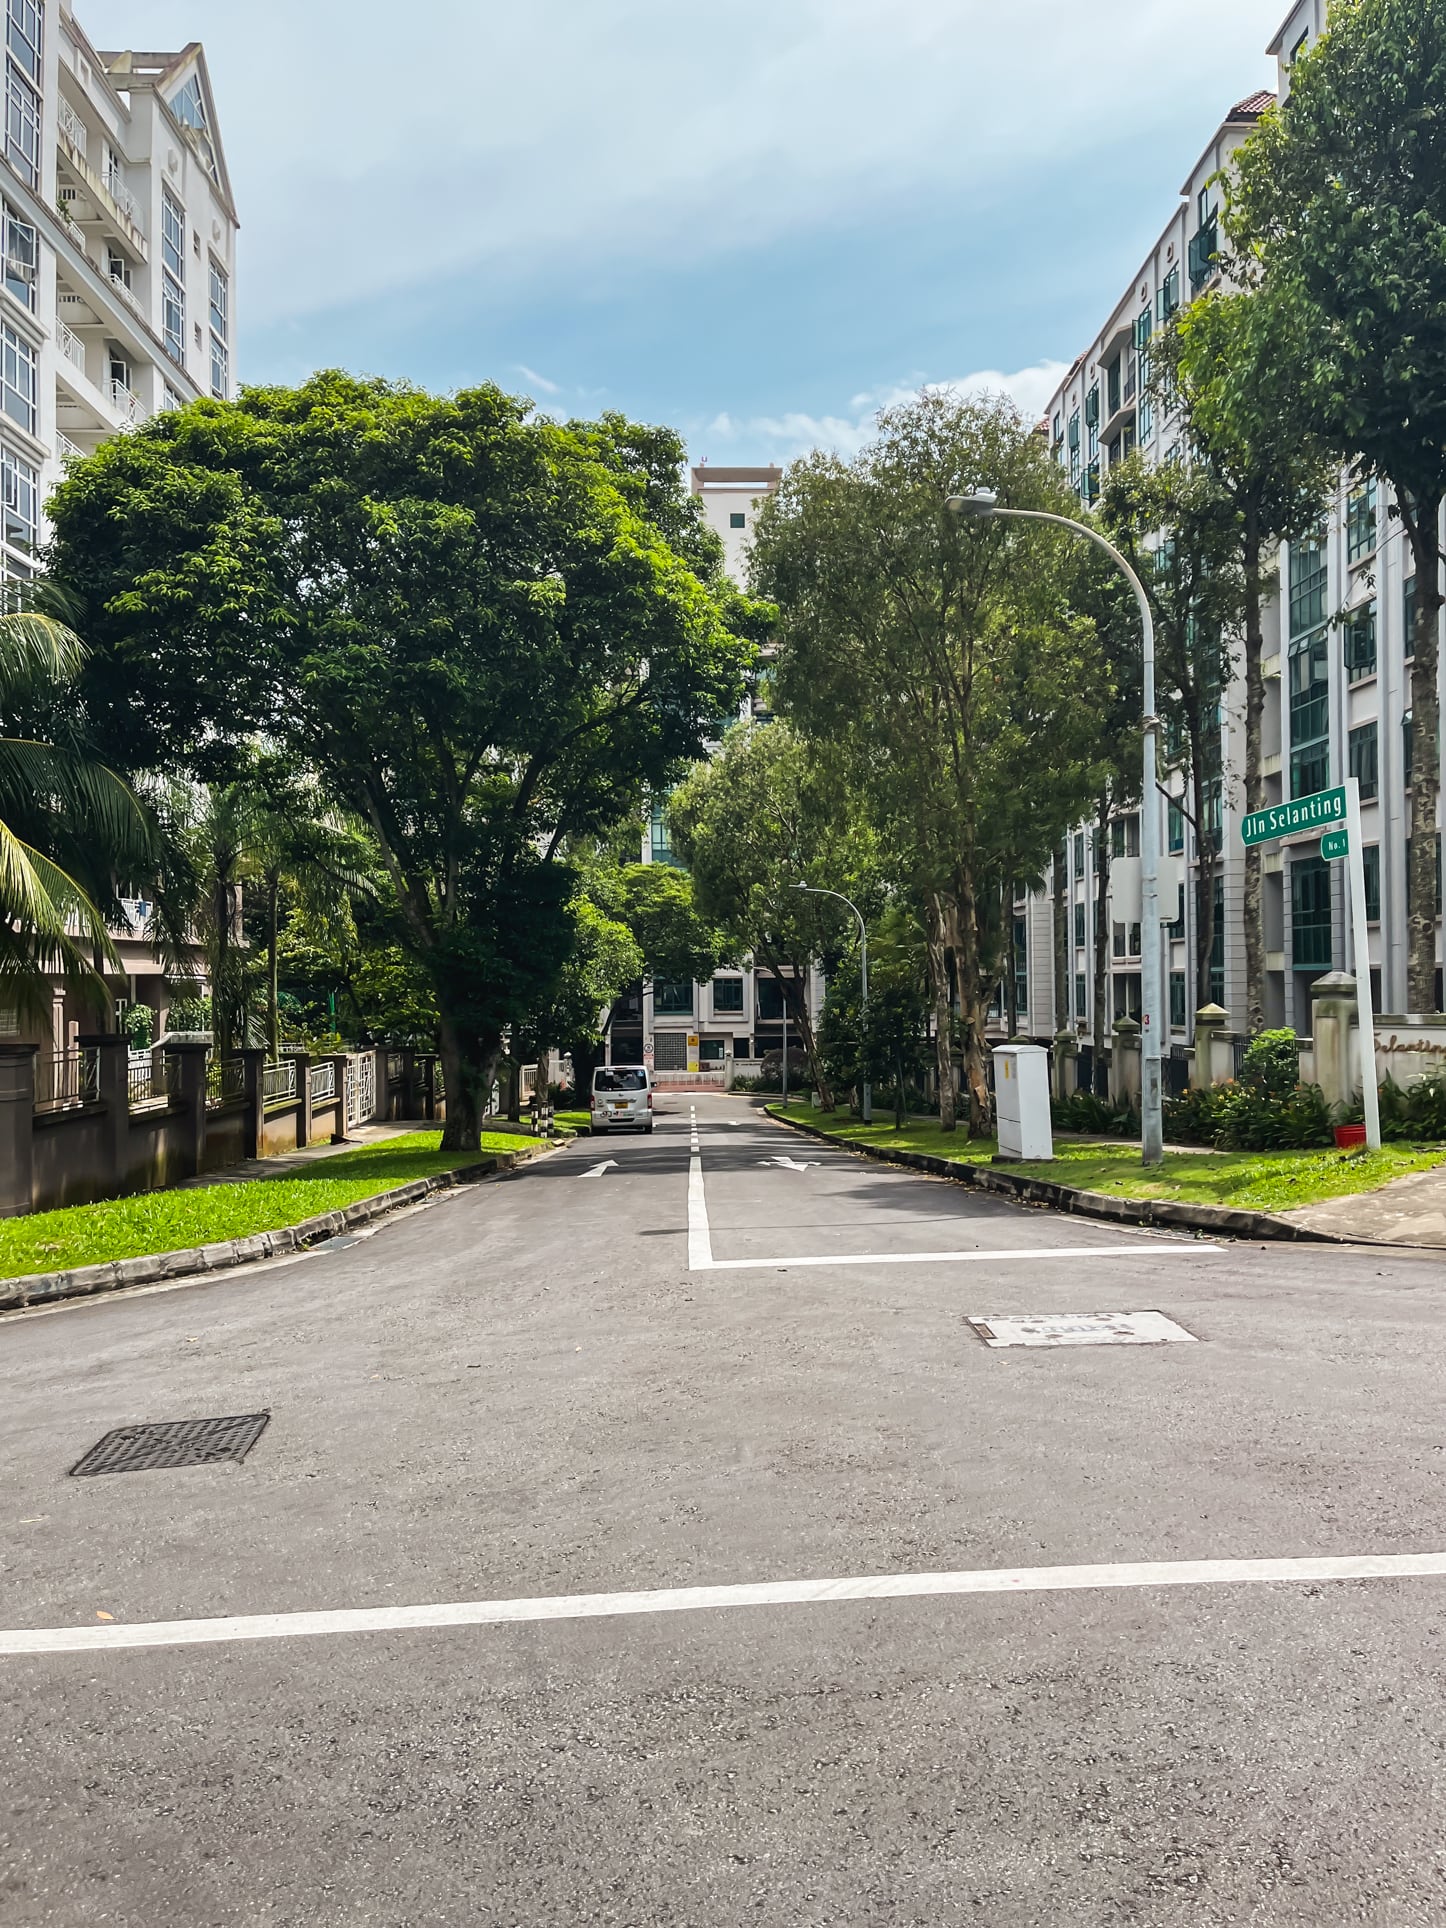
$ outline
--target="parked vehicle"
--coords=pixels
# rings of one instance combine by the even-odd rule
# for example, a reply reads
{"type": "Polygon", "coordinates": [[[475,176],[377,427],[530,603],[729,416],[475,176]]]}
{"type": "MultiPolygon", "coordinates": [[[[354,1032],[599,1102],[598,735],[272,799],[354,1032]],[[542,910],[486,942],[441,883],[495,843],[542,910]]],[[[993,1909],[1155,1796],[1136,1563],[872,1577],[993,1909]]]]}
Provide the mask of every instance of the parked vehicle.
{"type": "Polygon", "coordinates": [[[605,1135],[612,1128],[634,1128],[651,1134],[654,1128],[654,1088],[652,1071],[644,1066],[613,1066],[598,1067],[594,1072],[590,1113],[592,1130],[595,1135],[605,1135]]]}

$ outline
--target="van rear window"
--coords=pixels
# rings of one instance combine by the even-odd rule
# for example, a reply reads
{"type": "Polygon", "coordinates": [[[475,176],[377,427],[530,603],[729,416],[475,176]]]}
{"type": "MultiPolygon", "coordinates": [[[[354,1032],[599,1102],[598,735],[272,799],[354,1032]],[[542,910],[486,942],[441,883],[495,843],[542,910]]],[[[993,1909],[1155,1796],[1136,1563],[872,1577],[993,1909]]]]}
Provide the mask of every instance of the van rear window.
{"type": "Polygon", "coordinates": [[[645,1069],[625,1068],[600,1068],[595,1072],[593,1089],[598,1092],[633,1092],[647,1090],[647,1077],[645,1069]]]}

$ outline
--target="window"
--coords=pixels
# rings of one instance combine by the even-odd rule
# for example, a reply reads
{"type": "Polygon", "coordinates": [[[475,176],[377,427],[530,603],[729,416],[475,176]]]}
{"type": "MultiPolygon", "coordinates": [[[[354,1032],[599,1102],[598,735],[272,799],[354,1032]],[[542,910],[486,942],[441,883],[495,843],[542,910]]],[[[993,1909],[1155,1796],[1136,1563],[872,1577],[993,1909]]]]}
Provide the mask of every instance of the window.
{"type": "Polygon", "coordinates": [[[1223,1007],[1225,999],[1225,924],[1224,877],[1217,873],[1213,882],[1212,909],[1212,939],[1210,955],[1209,992],[1211,1001],[1223,1007]]]}
{"type": "Polygon", "coordinates": [[[676,979],[656,979],[654,985],[654,1009],[656,1015],[692,1015],[694,1000],[694,987],[690,981],[676,979]]]}
{"type": "Polygon", "coordinates": [[[1177,905],[1174,919],[1166,927],[1169,939],[1173,942],[1184,942],[1186,934],[1186,886],[1182,880],[1177,886],[1177,905]]]}
{"type": "Polygon", "coordinates": [[[1063,440],[1063,414],[1057,411],[1052,417],[1052,440],[1056,445],[1063,440]]]}
{"type": "Polygon", "coordinates": [[[1084,413],[1086,427],[1097,430],[1100,422],[1100,395],[1097,381],[1088,391],[1085,398],[1084,413]]]}
{"type": "Polygon", "coordinates": [[[1086,866],[1086,840],[1083,832],[1077,832],[1074,838],[1074,876],[1077,881],[1084,882],[1086,866]]]}
{"type": "Polygon", "coordinates": [[[1138,814],[1132,813],[1123,817],[1116,817],[1111,824],[1112,855],[1117,858],[1138,857],[1140,849],[1140,822],[1138,814]]]}
{"type": "Polygon", "coordinates": [[[36,288],[38,272],[38,250],[36,228],[22,219],[8,203],[0,203],[0,218],[3,222],[4,274],[5,286],[12,297],[27,309],[33,311],[36,304],[36,288]]]}
{"type": "Polygon", "coordinates": [[[1021,1016],[1027,1012],[1029,999],[1027,920],[1017,918],[1014,923],[1015,1009],[1021,1016]]]}
{"type": "Polygon", "coordinates": [[[1373,800],[1379,793],[1378,723],[1374,720],[1348,732],[1349,775],[1359,779],[1361,801],[1373,800]]]}
{"type": "Polygon", "coordinates": [[[1410,787],[1412,780],[1414,744],[1413,713],[1410,709],[1403,714],[1402,723],[1403,753],[1403,781],[1406,788],[1410,787]]]}
{"type": "Polygon", "coordinates": [[[1109,366],[1106,372],[1107,412],[1112,417],[1121,407],[1122,393],[1122,366],[1121,359],[1117,357],[1109,366]]]}
{"type": "Polygon", "coordinates": [[[758,975],[755,979],[757,1014],[759,1021],[780,1021],[784,1015],[782,986],[775,977],[758,975]]]}
{"type": "Polygon", "coordinates": [[[1329,779],[1328,700],[1328,671],[1326,633],[1322,631],[1290,647],[1290,674],[1291,798],[1310,795],[1327,787],[1329,779]]]}
{"type": "Polygon", "coordinates": [[[193,74],[171,99],[169,104],[177,119],[184,125],[199,131],[205,130],[207,124],[197,75],[193,74]]]}
{"type": "Polygon", "coordinates": [[[168,188],[163,188],[162,207],[162,331],[167,351],[177,362],[183,362],[185,353],[185,218],[184,211],[168,188]]]}
{"type": "Polygon", "coordinates": [[[1328,572],[1324,539],[1318,537],[1313,540],[1292,544],[1290,552],[1290,633],[1296,636],[1316,628],[1325,621],[1328,572]]]}
{"type": "Polygon", "coordinates": [[[1074,905],[1074,938],[1075,946],[1082,949],[1086,943],[1086,906],[1080,901],[1074,905]]]}
{"type": "Polygon", "coordinates": [[[1075,1006],[1077,1019],[1085,1020],[1088,1015],[1087,979],[1085,973],[1077,973],[1075,977],[1075,1006]]]}
{"type": "Polygon", "coordinates": [[[746,516],[744,512],[730,512],[730,529],[739,530],[746,528],[746,516]]]}
{"type": "Polygon", "coordinates": [[[1363,864],[1365,875],[1365,889],[1367,917],[1369,922],[1377,923],[1381,922],[1381,870],[1379,845],[1366,845],[1363,850],[1363,864]]]}
{"type": "Polygon", "coordinates": [[[184,404],[181,398],[167,383],[163,388],[161,407],[161,413],[178,412],[183,408],[184,404]]]}
{"type": "Polygon", "coordinates": [[[1128,923],[1116,922],[1113,926],[1113,956],[1117,959],[1133,959],[1142,956],[1141,926],[1139,923],[1128,923]]]}
{"type": "Polygon", "coordinates": [[[651,805],[649,829],[650,860],[655,863],[673,864],[674,860],[666,814],[666,804],[664,800],[655,800],[651,805]]]}
{"type": "Polygon", "coordinates": [[[1372,478],[1361,487],[1352,492],[1347,502],[1347,554],[1349,563],[1354,564],[1375,551],[1377,544],[1377,482],[1372,478]]]}
{"type": "Polygon", "coordinates": [[[1404,582],[1403,601],[1403,618],[1404,658],[1409,662],[1414,658],[1415,648],[1415,622],[1416,580],[1414,574],[1404,582]]]}
{"type": "Polygon", "coordinates": [[[210,346],[211,374],[211,392],[216,398],[226,400],[229,396],[229,352],[225,344],[212,336],[210,346]]]}
{"type": "Polygon", "coordinates": [[[225,343],[229,338],[229,280],[224,270],[213,260],[209,269],[209,319],[212,333],[225,343]]]}
{"type": "Polygon", "coordinates": [[[1171,268],[1163,281],[1159,296],[1159,317],[1162,324],[1168,321],[1177,311],[1180,305],[1180,275],[1178,265],[1171,268]]]}
{"type": "Polygon", "coordinates": [[[7,545],[32,552],[38,540],[38,513],[39,483],[37,470],[8,447],[0,447],[0,504],[3,508],[3,539],[7,545]]]}
{"type": "Polygon", "coordinates": [[[1344,659],[1348,679],[1353,685],[1377,673],[1377,603],[1373,600],[1351,611],[1346,618],[1344,636],[1344,659]]]}
{"type": "Polygon", "coordinates": [[[743,1014],[745,1008],[744,999],[744,981],[741,977],[715,978],[712,985],[713,1007],[715,1015],[743,1014]]]}
{"type": "Polygon", "coordinates": [[[6,0],[7,26],[6,40],[8,54],[38,87],[41,82],[42,22],[41,6],[35,0],[6,0]]]}
{"type": "Polygon", "coordinates": [[[1069,417],[1068,444],[1071,451],[1079,451],[1081,444],[1080,419],[1080,411],[1076,408],[1069,417]]]}
{"type": "Polygon", "coordinates": [[[34,435],[36,430],[37,362],[35,349],[6,323],[0,330],[0,409],[28,433],[34,435]]]}
{"type": "Polygon", "coordinates": [[[1143,1008],[1142,979],[1139,973],[1117,974],[1113,977],[1113,1015],[1116,1020],[1129,1016],[1137,1023],[1141,1022],[1143,1008]]]}
{"type": "Polygon", "coordinates": [[[1182,854],[1185,847],[1185,817],[1181,804],[1171,799],[1168,804],[1167,815],[1167,832],[1168,850],[1170,854],[1182,854]]]}
{"type": "Polygon", "coordinates": [[[1218,850],[1223,838],[1223,781],[1219,776],[1206,781],[1202,786],[1203,823],[1202,827],[1205,838],[1218,850]]]}
{"type": "Polygon", "coordinates": [[[1186,976],[1184,972],[1171,972],[1169,978],[1169,1021],[1172,1029],[1181,1030],[1185,1029],[1187,1021],[1186,1012],[1186,976]]]}
{"type": "Polygon", "coordinates": [[[12,62],[7,62],[6,81],[6,158],[25,182],[34,189],[40,185],[40,137],[41,118],[40,97],[36,90],[12,62]]]}
{"type": "Polygon", "coordinates": [[[1291,865],[1292,953],[1294,968],[1329,971],[1332,963],[1331,899],[1330,866],[1318,856],[1295,857],[1291,865]]]}

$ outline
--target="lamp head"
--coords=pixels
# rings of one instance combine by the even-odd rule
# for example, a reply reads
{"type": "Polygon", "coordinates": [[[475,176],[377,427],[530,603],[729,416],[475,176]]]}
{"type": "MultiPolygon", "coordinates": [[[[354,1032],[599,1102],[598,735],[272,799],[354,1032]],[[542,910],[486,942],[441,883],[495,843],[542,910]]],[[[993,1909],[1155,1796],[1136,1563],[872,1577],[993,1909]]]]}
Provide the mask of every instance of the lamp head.
{"type": "Polygon", "coordinates": [[[946,506],[950,513],[960,518],[977,519],[987,519],[992,516],[998,505],[998,497],[995,491],[983,488],[974,488],[964,493],[947,497],[946,506]]]}

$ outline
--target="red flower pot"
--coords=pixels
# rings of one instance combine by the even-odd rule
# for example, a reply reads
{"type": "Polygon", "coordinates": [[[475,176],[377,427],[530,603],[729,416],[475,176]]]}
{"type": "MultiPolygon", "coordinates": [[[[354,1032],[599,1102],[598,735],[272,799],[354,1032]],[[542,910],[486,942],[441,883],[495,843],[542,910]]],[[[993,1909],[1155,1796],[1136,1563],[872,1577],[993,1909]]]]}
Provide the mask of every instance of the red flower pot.
{"type": "Polygon", "coordinates": [[[1335,1142],[1338,1149],[1343,1150],[1360,1149],[1366,1147],[1367,1135],[1365,1124],[1340,1126],[1335,1128],[1335,1142]]]}

